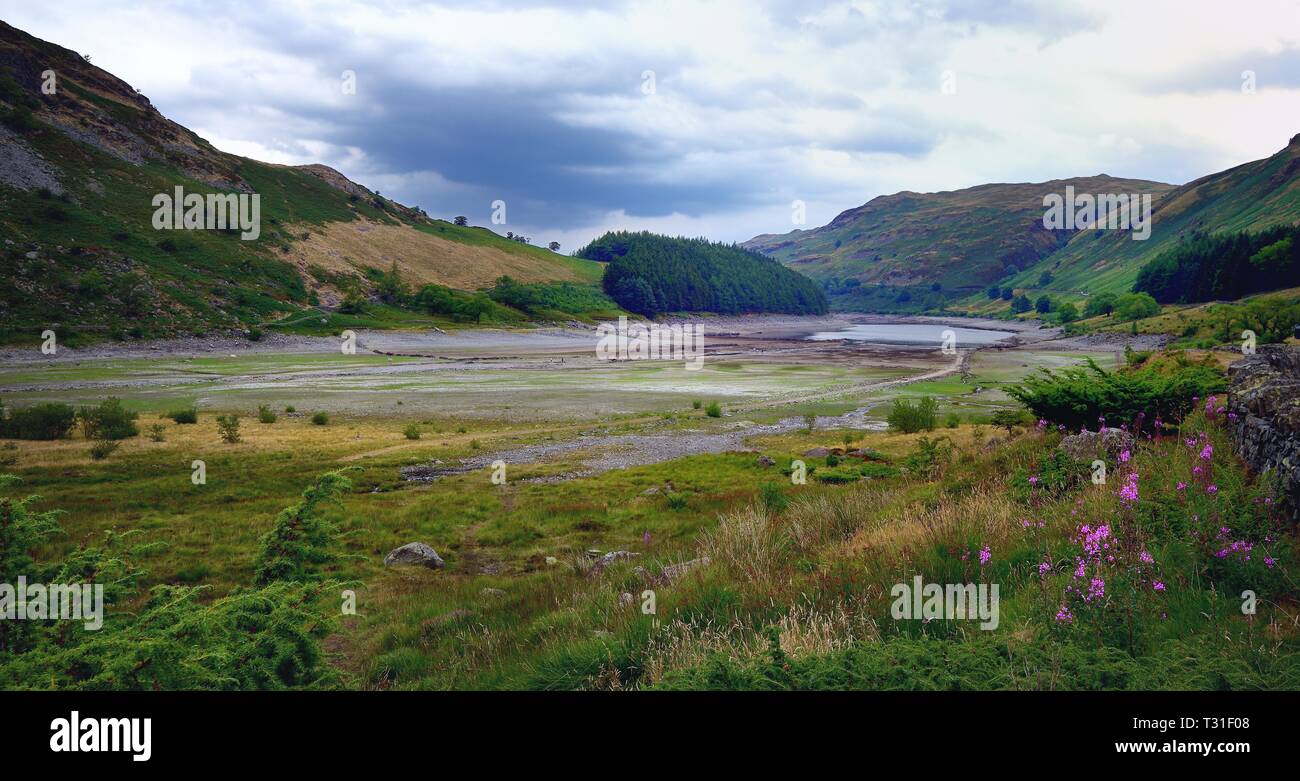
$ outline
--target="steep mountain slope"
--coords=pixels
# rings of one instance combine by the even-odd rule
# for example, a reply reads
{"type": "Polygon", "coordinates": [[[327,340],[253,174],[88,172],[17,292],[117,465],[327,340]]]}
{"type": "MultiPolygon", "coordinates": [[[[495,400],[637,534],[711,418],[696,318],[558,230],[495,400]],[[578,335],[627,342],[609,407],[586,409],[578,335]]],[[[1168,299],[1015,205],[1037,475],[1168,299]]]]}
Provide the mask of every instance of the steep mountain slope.
{"type": "Polygon", "coordinates": [[[1035,264],[1058,250],[1073,236],[1073,232],[1046,230],[1042,224],[1044,195],[1063,192],[1068,184],[1080,192],[1162,193],[1171,186],[1155,182],[1101,176],[1036,183],[982,185],[962,190],[936,193],[905,192],[876,198],[862,206],[843,212],[824,227],[776,235],[762,235],[743,243],[821,281],[852,279],[862,283],[898,288],[939,286],[946,291],[973,291],[1035,264]]]}
{"type": "Polygon", "coordinates": [[[381,196],[321,164],[295,167],[267,164],[219,151],[198,135],[161,115],[141,93],[71,50],[37,39],[0,21],[0,258],[8,284],[0,288],[0,339],[31,338],[45,328],[91,338],[113,335],[156,335],[260,324],[311,305],[335,303],[346,288],[367,289],[374,270],[397,266],[407,280],[476,290],[504,273],[522,281],[599,281],[600,265],[509,240],[483,228],[453,225],[381,196]],[[247,241],[231,230],[155,230],[153,197],[172,193],[180,185],[188,193],[246,193],[260,195],[260,236],[247,241]],[[54,92],[42,91],[52,70],[54,92]]]}
{"type": "MultiPolygon", "coordinates": [[[[1294,136],[1288,146],[1268,158],[1239,165],[1172,189],[1153,202],[1151,237],[1145,241],[1132,241],[1127,233],[1112,231],[1088,231],[1077,235],[1041,267],[1051,269],[1054,279],[1047,289],[1063,293],[1125,291],[1131,287],[1141,267],[1194,232],[1255,232],[1277,225],[1300,225],[1300,135],[1294,136]]],[[[1015,278],[1015,284],[1031,285],[1041,270],[1036,268],[1015,278]]]]}
{"type": "Polygon", "coordinates": [[[821,281],[836,308],[897,309],[931,309],[961,301],[956,306],[986,314],[1006,307],[1005,302],[985,300],[983,289],[994,283],[1035,294],[1047,292],[1070,296],[1129,291],[1140,269],[1164,251],[1197,232],[1259,231],[1273,226],[1300,224],[1300,138],[1299,134],[1279,153],[1178,186],[1106,176],[1051,181],[1039,184],[992,184],[951,192],[924,194],[908,192],[879,197],[860,207],[843,212],[825,227],[776,235],[765,234],[743,243],[821,281]],[[1042,227],[1044,195],[1063,192],[1069,184],[1080,194],[1152,194],[1152,229],[1149,239],[1136,242],[1129,231],[1103,230],[1048,231],[1042,227]]]}

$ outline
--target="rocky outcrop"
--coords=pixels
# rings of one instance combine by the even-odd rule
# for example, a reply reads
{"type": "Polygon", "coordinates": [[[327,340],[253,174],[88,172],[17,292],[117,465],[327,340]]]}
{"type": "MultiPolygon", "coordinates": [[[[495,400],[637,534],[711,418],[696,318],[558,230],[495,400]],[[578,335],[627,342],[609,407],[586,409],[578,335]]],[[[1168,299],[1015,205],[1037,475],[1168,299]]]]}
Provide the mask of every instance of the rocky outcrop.
{"type": "Polygon", "coordinates": [[[1113,460],[1126,450],[1131,451],[1134,445],[1134,437],[1127,432],[1116,428],[1104,428],[1097,432],[1086,431],[1063,438],[1059,446],[1060,450],[1075,460],[1090,463],[1094,460],[1108,458],[1113,460]]]}
{"type": "Polygon", "coordinates": [[[1256,473],[1273,472],[1278,477],[1282,494],[1279,498],[1294,521],[1300,514],[1300,347],[1281,345],[1267,345],[1259,347],[1256,354],[1248,356],[1229,367],[1230,386],[1228,408],[1232,415],[1231,425],[1238,454],[1256,473]]]}

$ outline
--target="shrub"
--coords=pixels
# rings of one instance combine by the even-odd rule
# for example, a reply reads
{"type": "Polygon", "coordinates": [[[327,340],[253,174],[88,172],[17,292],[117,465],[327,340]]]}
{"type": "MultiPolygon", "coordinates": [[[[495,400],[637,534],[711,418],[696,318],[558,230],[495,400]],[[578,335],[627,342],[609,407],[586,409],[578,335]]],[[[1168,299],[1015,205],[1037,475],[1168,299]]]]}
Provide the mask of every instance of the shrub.
{"type": "Polygon", "coordinates": [[[233,415],[221,415],[216,418],[217,423],[220,434],[223,441],[229,444],[233,444],[241,441],[239,429],[239,416],[233,415]]]}
{"type": "Polygon", "coordinates": [[[84,436],[88,439],[120,440],[136,436],[140,433],[134,421],[138,418],[138,413],[128,411],[121,405],[121,399],[110,397],[95,408],[82,407],[78,412],[84,436]]]}
{"type": "Polygon", "coordinates": [[[315,484],[303,491],[302,501],[281,511],[275,520],[273,527],[261,540],[261,547],[256,564],[256,579],[259,584],[267,584],[279,581],[304,581],[316,579],[316,566],[332,561],[335,557],[330,550],[336,535],[336,527],[321,516],[319,510],[322,504],[337,502],[339,495],[352,488],[351,481],[344,476],[341,470],[320,475],[315,484]]]}
{"type": "Polygon", "coordinates": [[[1103,415],[1109,426],[1132,422],[1142,412],[1150,419],[1160,417],[1169,422],[1178,421],[1191,410],[1194,397],[1205,397],[1226,388],[1226,381],[1221,370],[1209,363],[1181,363],[1168,370],[1156,365],[1145,365],[1139,369],[1109,372],[1101,368],[1089,357],[1086,367],[1071,367],[1055,372],[1045,369],[1006,389],[1009,395],[1029,408],[1036,417],[1074,430],[1097,425],[1103,415]]]}
{"type": "Polygon", "coordinates": [[[937,404],[933,397],[925,397],[914,403],[908,399],[896,398],[887,417],[888,424],[891,429],[905,433],[913,433],[924,430],[929,431],[935,429],[937,404]]]}
{"type": "Polygon", "coordinates": [[[404,431],[405,437],[409,440],[419,440],[421,436],[421,432],[419,426],[415,424],[408,425],[404,431]]]}
{"type": "Polygon", "coordinates": [[[1013,432],[1014,426],[1023,425],[1027,423],[1027,417],[1024,409],[1017,409],[1007,410],[1005,409],[994,412],[989,421],[995,426],[1006,429],[1009,437],[1013,432]]]}
{"type": "Polygon", "coordinates": [[[295,406],[291,405],[286,405],[285,410],[285,414],[291,414],[296,412],[295,406]]]}
{"type": "Polygon", "coordinates": [[[166,413],[165,417],[172,419],[177,424],[196,424],[198,420],[198,414],[196,408],[192,407],[189,408],[176,410],[166,413]]]}
{"type": "Polygon", "coordinates": [[[950,412],[945,418],[945,426],[950,429],[953,429],[959,427],[961,420],[960,416],[955,412],[950,412]]]}
{"type": "Polygon", "coordinates": [[[164,433],[165,429],[162,424],[154,423],[149,428],[149,437],[151,441],[157,442],[161,442],[165,441],[165,437],[164,433]]]}
{"type": "Polygon", "coordinates": [[[7,438],[31,440],[55,440],[64,438],[68,435],[76,421],[76,411],[70,406],[58,403],[45,403],[26,408],[10,410],[7,420],[0,416],[0,435],[7,438]]]}
{"type": "Polygon", "coordinates": [[[276,414],[270,409],[269,405],[259,405],[258,412],[258,419],[261,424],[272,424],[276,422],[278,418],[276,414]]]}
{"type": "Polygon", "coordinates": [[[312,415],[311,420],[312,424],[320,426],[326,426],[329,422],[329,415],[323,411],[321,412],[317,412],[312,415]]]}
{"type": "Polygon", "coordinates": [[[706,415],[710,417],[717,418],[721,417],[722,413],[720,406],[716,401],[709,403],[705,409],[706,415]]]}
{"type": "Polygon", "coordinates": [[[789,503],[780,485],[774,482],[765,482],[760,487],[760,498],[765,509],[772,514],[776,514],[785,510],[789,503]]]}
{"type": "Polygon", "coordinates": [[[96,439],[89,451],[90,456],[95,460],[102,460],[106,458],[119,448],[120,442],[109,439],[96,439]]]}
{"type": "Polygon", "coordinates": [[[692,409],[698,410],[702,408],[703,404],[701,400],[697,399],[692,401],[692,409]]]}

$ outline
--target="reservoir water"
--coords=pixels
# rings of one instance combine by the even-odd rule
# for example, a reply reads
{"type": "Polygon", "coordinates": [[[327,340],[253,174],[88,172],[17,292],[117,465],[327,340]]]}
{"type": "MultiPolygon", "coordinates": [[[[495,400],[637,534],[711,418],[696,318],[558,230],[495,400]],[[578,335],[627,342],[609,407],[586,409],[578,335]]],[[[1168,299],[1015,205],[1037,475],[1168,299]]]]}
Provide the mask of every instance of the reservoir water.
{"type": "Polygon", "coordinates": [[[807,338],[816,341],[839,340],[859,341],[886,344],[942,345],[945,337],[944,331],[954,331],[957,347],[982,346],[997,343],[1013,336],[1012,332],[934,324],[900,323],[871,323],[867,324],[856,324],[840,330],[816,332],[807,338]]]}

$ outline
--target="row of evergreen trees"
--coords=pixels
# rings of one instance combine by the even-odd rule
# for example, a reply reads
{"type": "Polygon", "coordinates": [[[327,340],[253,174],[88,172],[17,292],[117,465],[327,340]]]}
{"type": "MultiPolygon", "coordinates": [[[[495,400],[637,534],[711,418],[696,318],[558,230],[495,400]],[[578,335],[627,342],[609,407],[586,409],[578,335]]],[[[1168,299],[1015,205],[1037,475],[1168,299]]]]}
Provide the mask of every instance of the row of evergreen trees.
{"type": "Polygon", "coordinates": [[[1199,232],[1158,256],[1140,270],[1134,286],[1134,291],[1147,293],[1162,303],[1191,303],[1222,299],[1236,299],[1255,293],[1300,285],[1300,227],[1278,226],[1256,233],[1243,232],[1210,234],[1199,232]]]}
{"type": "Polygon", "coordinates": [[[729,314],[756,312],[799,314],[823,314],[829,311],[826,296],[813,281],[756,252],[700,238],[670,237],[644,232],[609,232],[578,251],[576,256],[608,263],[603,280],[604,289],[623,309],[647,316],[667,312],[707,311],[729,314]]]}

